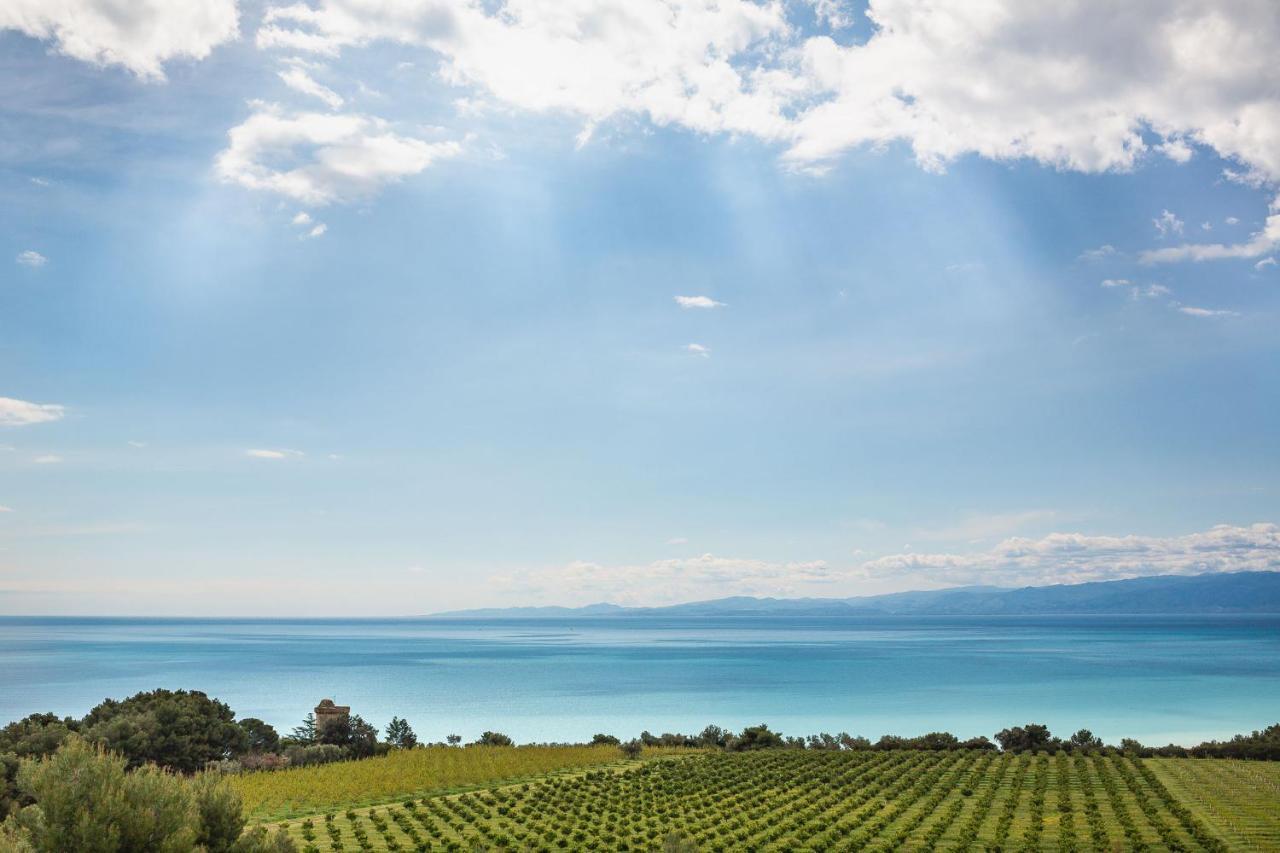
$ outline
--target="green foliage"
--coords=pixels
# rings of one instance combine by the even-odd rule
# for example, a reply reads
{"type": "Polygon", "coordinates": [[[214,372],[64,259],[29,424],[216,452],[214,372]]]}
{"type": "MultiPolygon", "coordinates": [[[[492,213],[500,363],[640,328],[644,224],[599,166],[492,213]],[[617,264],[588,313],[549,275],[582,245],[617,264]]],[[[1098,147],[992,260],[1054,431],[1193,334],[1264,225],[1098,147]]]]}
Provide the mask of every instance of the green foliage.
{"type": "MultiPolygon", "coordinates": [[[[460,850],[515,851],[738,851],[814,853],[845,851],[1149,850],[1216,851],[1223,849],[1216,830],[1165,785],[1150,763],[1128,757],[1058,753],[1032,755],[956,748],[931,750],[762,749],[744,752],[708,751],[482,789],[324,815],[288,823],[292,837],[326,851],[460,850]]],[[[1246,793],[1263,813],[1273,804],[1262,789],[1246,793]]],[[[479,747],[462,750],[436,749],[465,758],[479,747]]],[[[1280,814],[1267,817],[1280,832],[1280,814]]],[[[1180,766],[1209,764],[1182,759],[1180,766]]],[[[1252,849],[1278,849],[1266,842],[1252,849]]]]}
{"type": "Polygon", "coordinates": [[[406,749],[415,747],[418,741],[417,737],[407,720],[393,716],[386,730],[386,742],[396,748],[406,749]]]}
{"type": "Polygon", "coordinates": [[[476,745],[485,746],[507,747],[515,745],[513,740],[506,735],[498,732],[485,731],[475,743],[476,745]]]}
{"type": "Polygon", "coordinates": [[[358,714],[329,721],[318,734],[318,743],[341,747],[349,756],[355,758],[364,758],[376,754],[378,743],[378,733],[376,728],[369,724],[358,714]]]}
{"type": "Polygon", "coordinates": [[[4,844],[41,853],[130,853],[136,851],[179,853],[200,850],[210,853],[284,853],[295,848],[283,833],[269,835],[264,831],[245,835],[240,797],[223,782],[209,775],[192,781],[150,765],[129,772],[127,759],[73,735],[50,756],[24,760],[17,777],[20,790],[34,802],[7,822],[4,844]]]}
{"type": "Polygon", "coordinates": [[[203,769],[207,763],[229,758],[246,750],[247,732],[234,722],[234,713],[225,703],[211,699],[199,691],[172,691],[160,689],[137,694],[122,701],[108,699],[90,711],[80,725],[85,737],[125,756],[131,768],[150,762],[186,773],[203,769]]]}
{"type": "Polygon", "coordinates": [[[238,725],[244,733],[244,750],[253,754],[258,754],[276,752],[280,746],[280,738],[274,727],[257,718],[250,717],[239,720],[238,725]]]}
{"type": "Polygon", "coordinates": [[[612,735],[601,733],[597,733],[591,738],[590,745],[621,745],[620,739],[612,735]]]}
{"type": "Polygon", "coordinates": [[[786,745],[782,735],[771,731],[765,723],[757,726],[751,726],[744,728],[741,734],[726,741],[726,748],[732,751],[743,751],[778,748],[786,745]]]}
{"type": "Polygon", "coordinates": [[[314,713],[308,712],[300,725],[292,729],[288,739],[294,743],[300,745],[311,745],[317,743],[317,731],[314,713]]]}
{"type": "Polygon", "coordinates": [[[1002,750],[1015,753],[1026,752],[1032,752],[1047,749],[1052,742],[1052,737],[1048,728],[1040,724],[1028,724],[1023,727],[1015,727],[1007,728],[996,734],[995,738],[1002,750]]]}

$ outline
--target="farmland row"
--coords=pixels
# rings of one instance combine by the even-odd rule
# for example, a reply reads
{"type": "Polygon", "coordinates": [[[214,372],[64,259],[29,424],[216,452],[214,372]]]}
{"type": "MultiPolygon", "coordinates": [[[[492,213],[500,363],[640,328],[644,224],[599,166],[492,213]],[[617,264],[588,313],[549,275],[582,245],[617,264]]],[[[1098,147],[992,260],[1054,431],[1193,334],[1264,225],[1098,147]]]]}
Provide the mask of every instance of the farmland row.
{"type": "Polygon", "coordinates": [[[712,753],[657,760],[451,795],[411,799],[392,805],[336,811],[286,823],[289,832],[307,853],[338,851],[533,850],[637,851],[658,849],[674,835],[690,849],[713,851],[773,851],[1020,850],[1153,850],[1217,851],[1232,848],[1216,814],[1204,806],[1186,802],[1173,775],[1183,770],[1119,755],[1017,755],[982,752],[852,752],[772,751],[741,754],[712,753]]]}

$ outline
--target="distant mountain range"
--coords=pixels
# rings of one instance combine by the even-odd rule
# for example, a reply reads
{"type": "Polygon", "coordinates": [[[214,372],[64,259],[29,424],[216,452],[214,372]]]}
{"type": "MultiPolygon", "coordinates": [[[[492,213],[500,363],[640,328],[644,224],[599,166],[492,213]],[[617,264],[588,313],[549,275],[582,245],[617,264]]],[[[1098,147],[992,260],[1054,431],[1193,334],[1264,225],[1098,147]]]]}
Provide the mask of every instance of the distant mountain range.
{"type": "Polygon", "coordinates": [[[758,617],[781,616],[844,617],[902,615],[1173,614],[1280,613],[1280,572],[1244,572],[1177,576],[1165,576],[1053,586],[1013,588],[975,586],[849,598],[808,598],[792,599],[733,597],[661,607],[625,607],[604,603],[578,607],[524,607],[465,610],[433,614],[433,618],[474,619],[513,619],[758,617]]]}

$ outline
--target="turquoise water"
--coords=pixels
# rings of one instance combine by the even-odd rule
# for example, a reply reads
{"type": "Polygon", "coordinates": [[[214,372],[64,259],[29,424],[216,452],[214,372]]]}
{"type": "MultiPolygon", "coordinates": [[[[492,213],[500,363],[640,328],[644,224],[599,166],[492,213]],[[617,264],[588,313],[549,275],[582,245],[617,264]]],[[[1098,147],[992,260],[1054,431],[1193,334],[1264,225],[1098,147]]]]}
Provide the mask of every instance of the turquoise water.
{"type": "Polygon", "coordinates": [[[946,729],[962,736],[990,734],[1008,725],[1042,721],[1062,735],[1084,726],[1112,741],[1128,735],[1149,743],[1190,743],[1280,722],[1280,617],[899,617],[851,620],[791,619],[669,621],[189,620],[0,618],[0,722],[42,710],[78,716],[102,699],[157,687],[201,689],[228,702],[241,716],[259,716],[285,731],[321,699],[329,696],[382,727],[392,715],[407,717],[425,741],[457,732],[470,740],[486,728],[506,732],[520,741],[581,740],[600,730],[628,737],[642,731],[695,731],[712,722],[732,728],[763,722],[788,734],[843,730],[872,737],[946,729]]]}

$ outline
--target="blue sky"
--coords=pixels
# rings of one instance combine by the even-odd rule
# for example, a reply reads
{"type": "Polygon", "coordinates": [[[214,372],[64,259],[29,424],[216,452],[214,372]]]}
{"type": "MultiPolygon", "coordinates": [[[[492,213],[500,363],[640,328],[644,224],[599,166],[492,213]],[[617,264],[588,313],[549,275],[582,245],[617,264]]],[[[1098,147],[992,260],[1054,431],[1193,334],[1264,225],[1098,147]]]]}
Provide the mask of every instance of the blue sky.
{"type": "Polygon", "coordinates": [[[682,3],[673,19],[642,4],[512,2],[501,8],[397,0],[364,15],[335,0],[309,7],[160,3],[122,21],[96,0],[77,0],[60,11],[19,1],[0,22],[0,508],[0,613],[394,615],[493,604],[677,601],[726,595],[850,595],[967,583],[1021,584],[1280,567],[1280,336],[1280,207],[1279,12],[1265,4],[1209,4],[1196,28],[1159,3],[1103,27],[1012,6],[995,22],[976,7],[943,14],[904,0],[870,6],[682,3]]]}

